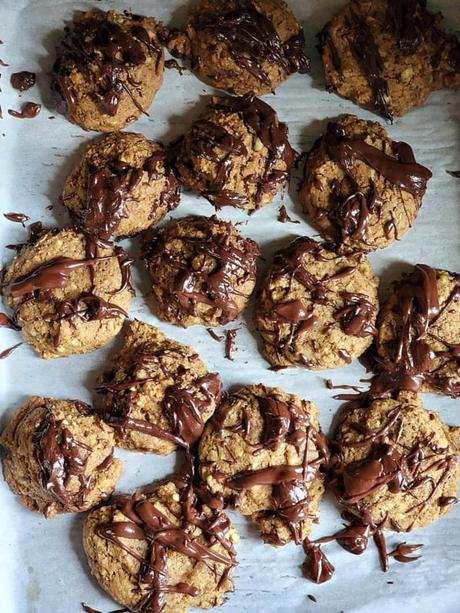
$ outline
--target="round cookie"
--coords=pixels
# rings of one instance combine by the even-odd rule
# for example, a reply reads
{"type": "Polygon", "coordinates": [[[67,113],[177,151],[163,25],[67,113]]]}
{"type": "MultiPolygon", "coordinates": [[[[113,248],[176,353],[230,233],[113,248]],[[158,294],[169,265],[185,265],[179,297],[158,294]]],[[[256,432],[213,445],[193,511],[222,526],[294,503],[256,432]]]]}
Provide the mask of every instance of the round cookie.
{"type": "Polygon", "coordinates": [[[412,108],[423,103],[431,92],[443,88],[457,88],[460,84],[460,42],[453,36],[447,35],[442,29],[442,13],[430,14],[421,0],[403,3],[392,0],[354,0],[343,7],[333,19],[327,24],[319,35],[319,46],[323,62],[327,89],[353,101],[361,106],[371,108],[389,120],[394,116],[402,116],[412,108]]]}
{"type": "Polygon", "coordinates": [[[101,417],[114,428],[117,445],[128,449],[168,454],[179,447],[188,447],[198,441],[206,422],[213,414],[220,400],[221,392],[221,382],[217,374],[209,372],[193,349],[168,338],[158,329],[137,320],[128,323],[122,347],[112,360],[112,368],[103,375],[98,390],[104,394],[101,417]]]}
{"type": "Polygon", "coordinates": [[[326,244],[317,242],[307,237],[299,237],[287,247],[276,254],[272,265],[267,272],[257,299],[255,318],[256,327],[262,338],[264,356],[275,369],[296,365],[311,369],[335,368],[350,363],[352,359],[358,357],[369,347],[376,332],[375,323],[378,307],[377,287],[379,282],[364,254],[339,255],[326,244]]]}
{"type": "Polygon", "coordinates": [[[383,392],[387,378],[389,385],[398,389],[415,391],[419,389],[443,393],[456,397],[460,395],[460,274],[432,268],[428,265],[418,264],[411,273],[405,275],[393,285],[393,291],[379,314],[378,323],[378,334],[376,340],[376,370],[384,372],[378,377],[383,392]]]}
{"type": "Polygon", "coordinates": [[[84,402],[72,400],[58,400],[50,398],[32,397],[15,413],[0,436],[0,445],[4,447],[3,472],[5,480],[24,505],[31,510],[43,513],[48,519],[60,513],[87,511],[111,495],[122,470],[120,461],[113,457],[114,438],[112,429],[101,421],[84,402]]]}
{"type": "Polygon", "coordinates": [[[313,404],[278,389],[259,385],[250,385],[227,397],[207,425],[200,442],[199,451],[200,474],[209,490],[214,494],[221,496],[258,524],[264,540],[274,545],[282,545],[292,540],[298,543],[308,536],[314,523],[318,518],[318,504],[324,489],[321,469],[328,458],[327,446],[319,425],[317,409],[313,404]]]}
{"type": "Polygon", "coordinates": [[[310,68],[310,62],[304,51],[305,44],[303,30],[288,6],[283,0],[202,0],[191,9],[185,31],[173,30],[168,38],[168,49],[175,55],[190,59],[192,66],[199,76],[212,85],[238,95],[253,93],[258,95],[272,92],[294,72],[307,73],[310,68]]]}
{"type": "Polygon", "coordinates": [[[332,487],[343,506],[365,525],[399,531],[408,531],[431,523],[449,511],[456,500],[459,484],[459,470],[456,456],[460,451],[458,440],[458,428],[449,429],[434,412],[425,410],[416,394],[404,393],[395,399],[383,399],[347,405],[340,416],[331,445],[332,487]]]}
{"type": "Polygon", "coordinates": [[[119,331],[130,307],[132,290],[130,284],[130,261],[125,251],[120,247],[114,247],[111,243],[87,236],[70,229],[56,230],[38,233],[32,241],[24,245],[6,270],[2,282],[5,301],[14,310],[24,338],[42,358],[61,357],[93,351],[108,343],[119,331]]]}
{"type": "Polygon", "coordinates": [[[416,162],[411,147],[406,143],[392,141],[380,124],[359,119],[353,115],[346,115],[328,124],[326,132],[316,143],[309,155],[305,167],[305,173],[299,194],[300,203],[314,225],[330,240],[334,241],[342,251],[360,250],[366,252],[385,247],[404,235],[416,218],[428,181],[432,175],[428,169],[416,162]]]}
{"type": "Polygon", "coordinates": [[[163,320],[186,327],[191,325],[200,324],[212,327],[227,323],[237,318],[246,305],[255,285],[256,277],[256,262],[260,253],[257,244],[251,239],[243,238],[231,223],[220,220],[215,216],[208,218],[197,216],[191,216],[171,222],[155,233],[145,244],[145,262],[151,278],[155,313],[163,320]]]}
{"type": "Polygon", "coordinates": [[[204,196],[218,209],[224,206],[233,206],[251,212],[268,204],[285,186],[295,159],[295,153],[289,143],[287,126],[279,121],[275,111],[266,103],[252,95],[240,97],[213,97],[202,115],[193,125],[191,129],[178,143],[175,167],[179,179],[190,188],[204,196]]]}
{"type": "Polygon", "coordinates": [[[157,37],[157,24],[153,18],[129,14],[91,10],[80,14],[70,27],[65,29],[64,36],[57,49],[57,55],[52,74],[52,88],[59,100],[58,107],[69,120],[86,130],[108,132],[120,130],[146,112],[162,82],[164,66],[163,51],[157,37]]]}
{"type": "Polygon", "coordinates": [[[91,571],[102,588],[123,606],[140,613],[159,611],[163,613],[185,613],[191,606],[206,609],[222,604],[225,594],[233,589],[231,574],[236,562],[233,544],[238,537],[227,516],[220,511],[212,511],[207,507],[202,507],[193,489],[176,481],[170,481],[157,487],[150,493],[145,495],[137,493],[129,497],[119,497],[112,505],[102,507],[90,513],[85,523],[83,542],[91,571]]]}
{"type": "Polygon", "coordinates": [[[166,159],[166,152],[161,144],[147,140],[142,134],[115,132],[93,142],[87,146],[78,165],[68,177],[65,183],[62,196],[63,203],[71,212],[77,226],[87,233],[95,234],[103,238],[131,236],[157,224],[167,213],[179,204],[179,184],[166,159]]]}

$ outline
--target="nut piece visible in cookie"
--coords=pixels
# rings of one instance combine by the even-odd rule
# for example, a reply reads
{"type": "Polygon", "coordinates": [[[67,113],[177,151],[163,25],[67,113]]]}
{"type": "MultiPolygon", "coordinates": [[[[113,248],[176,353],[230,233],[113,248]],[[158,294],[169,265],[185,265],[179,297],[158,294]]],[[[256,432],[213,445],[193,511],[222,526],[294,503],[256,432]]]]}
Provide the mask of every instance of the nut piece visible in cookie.
{"type": "Polygon", "coordinates": [[[202,506],[191,486],[176,481],[170,481],[156,487],[151,493],[143,495],[139,493],[116,499],[113,504],[99,508],[90,513],[85,523],[83,541],[90,568],[101,587],[123,606],[140,613],[159,611],[163,613],[184,613],[191,607],[207,609],[223,604],[225,593],[233,590],[231,576],[236,560],[233,544],[238,541],[238,536],[225,513],[202,506]]]}
{"type": "Polygon", "coordinates": [[[430,14],[421,0],[406,2],[399,0],[352,0],[327,24],[319,35],[319,46],[322,56],[327,88],[360,105],[373,109],[384,117],[391,120],[393,116],[402,116],[415,106],[421,105],[432,91],[444,88],[457,88],[460,84],[460,42],[453,36],[447,35],[442,29],[442,13],[430,14]]]}
{"type": "Polygon", "coordinates": [[[114,428],[118,445],[128,449],[168,454],[179,446],[186,447],[194,444],[200,437],[206,422],[213,414],[220,400],[221,382],[217,374],[209,372],[197,354],[191,348],[166,337],[159,329],[139,321],[133,321],[128,324],[122,348],[112,359],[112,369],[103,375],[98,390],[104,394],[104,402],[101,417],[114,428]]]}
{"type": "Polygon", "coordinates": [[[57,49],[57,58],[53,67],[52,87],[59,99],[58,107],[71,121],[86,130],[109,132],[119,130],[135,120],[149,108],[162,82],[164,66],[163,51],[157,37],[157,24],[153,18],[127,14],[122,15],[113,11],[107,12],[93,10],[81,13],[71,26],[65,29],[64,36],[57,49]]]}
{"type": "Polygon", "coordinates": [[[6,270],[3,280],[3,292],[7,305],[15,310],[18,324],[22,327],[22,336],[44,359],[91,352],[105,345],[119,332],[131,304],[130,261],[126,253],[121,247],[115,247],[111,243],[86,236],[71,229],[45,231],[34,237],[33,243],[26,243],[6,270]]]}
{"type": "Polygon", "coordinates": [[[81,401],[31,397],[12,417],[0,437],[0,445],[4,447],[3,472],[5,480],[24,505],[31,510],[41,512],[49,519],[59,513],[87,511],[111,495],[122,470],[120,461],[113,457],[114,438],[112,429],[93,413],[91,407],[81,401]]]}
{"type": "Polygon", "coordinates": [[[258,524],[264,540],[274,545],[281,545],[292,540],[298,543],[307,537],[311,530],[312,524],[317,518],[319,501],[324,490],[321,468],[328,458],[327,446],[319,425],[317,410],[313,404],[281,390],[260,385],[252,385],[241,389],[226,398],[206,427],[200,442],[199,455],[201,477],[211,492],[221,496],[258,524]]]}
{"type": "Polygon", "coordinates": [[[289,144],[287,126],[280,122],[272,107],[252,95],[241,97],[213,97],[202,115],[193,125],[191,129],[178,143],[175,166],[178,178],[185,184],[205,197],[218,209],[224,206],[232,206],[250,211],[260,208],[271,202],[276,194],[286,185],[296,154],[289,144]]]}
{"type": "Polygon", "coordinates": [[[272,266],[268,269],[257,300],[255,319],[256,327],[262,338],[264,355],[273,367],[280,368],[296,365],[311,369],[323,369],[343,366],[362,354],[370,345],[376,332],[375,324],[378,307],[377,287],[379,280],[374,274],[366,256],[362,254],[339,255],[326,244],[317,242],[307,237],[300,237],[276,254],[272,266]]]}
{"type": "Polygon", "coordinates": [[[272,92],[294,72],[305,73],[309,71],[310,63],[304,52],[305,44],[303,30],[288,6],[283,0],[201,0],[190,12],[187,25],[184,31],[173,30],[168,41],[168,49],[176,56],[189,58],[195,71],[207,82],[216,87],[240,95],[248,93],[261,94],[272,92]]]}
{"type": "Polygon", "coordinates": [[[78,165],[68,177],[64,186],[62,198],[63,204],[69,208],[78,226],[87,233],[94,234],[104,238],[134,235],[156,224],[171,210],[179,204],[179,184],[166,159],[166,153],[162,145],[148,140],[141,134],[116,132],[99,139],[87,146],[78,165]]]}
{"type": "Polygon", "coordinates": [[[369,403],[357,403],[346,406],[339,419],[331,446],[333,475],[332,485],[340,501],[352,515],[361,519],[365,525],[378,526],[397,531],[408,531],[431,523],[450,510],[457,497],[459,482],[459,471],[456,455],[458,451],[452,443],[452,434],[435,412],[425,410],[416,395],[404,393],[396,399],[375,400],[369,403]]]}
{"type": "Polygon", "coordinates": [[[411,148],[407,143],[391,141],[381,124],[358,119],[355,115],[346,115],[328,124],[326,133],[319,139],[310,153],[305,166],[305,175],[299,194],[300,202],[314,225],[329,239],[337,243],[342,251],[360,250],[366,252],[385,247],[401,237],[410,228],[418,213],[427,184],[432,175],[428,169],[416,162],[411,148]]]}
{"type": "Polygon", "coordinates": [[[378,377],[378,384],[381,393],[385,392],[386,382],[390,388],[415,391],[419,390],[439,392],[456,397],[460,395],[460,274],[432,268],[428,265],[418,264],[411,273],[405,275],[394,284],[392,293],[380,312],[378,320],[378,334],[376,340],[377,370],[382,372],[378,377]]]}
{"type": "Polygon", "coordinates": [[[153,238],[145,240],[145,261],[152,283],[155,313],[163,320],[186,327],[191,325],[200,324],[208,326],[217,326],[234,320],[244,308],[254,288],[256,279],[256,262],[260,253],[257,244],[252,240],[241,236],[233,224],[220,220],[215,216],[208,218],[197,216],[191,216],[173,221],[153,234],[153,238]]]}

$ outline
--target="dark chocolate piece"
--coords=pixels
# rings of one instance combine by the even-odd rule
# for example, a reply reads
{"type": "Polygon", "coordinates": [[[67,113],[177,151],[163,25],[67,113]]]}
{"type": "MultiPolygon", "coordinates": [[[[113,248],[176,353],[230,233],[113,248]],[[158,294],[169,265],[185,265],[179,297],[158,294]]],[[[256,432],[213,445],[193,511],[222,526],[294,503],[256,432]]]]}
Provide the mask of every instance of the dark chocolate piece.
{"type": "Polygon", "coordinates": [[[23,119],[29,119],[34,118],[38,116],[41,110],[41,104],[30,102],[26,102],[22,107],[21,111],[17,111],[12,109],[8,109],[8,113],[12,116],[16,118],[23,119]]]}

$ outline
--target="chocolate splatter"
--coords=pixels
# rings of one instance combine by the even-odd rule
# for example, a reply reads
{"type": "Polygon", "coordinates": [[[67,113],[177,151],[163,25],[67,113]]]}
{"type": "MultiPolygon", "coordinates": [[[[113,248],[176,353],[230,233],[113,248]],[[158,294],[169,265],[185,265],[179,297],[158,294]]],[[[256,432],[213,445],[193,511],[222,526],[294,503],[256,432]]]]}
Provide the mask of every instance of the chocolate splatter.
{"type": "Polygon", "coordinates": [[[10,78],[10,81],[13,88],[22,92],[27,90],[31,88],[35,85],[36,79],[35,73],[27,71],[20,71],[22,72],[13,73],[10,78]]]}
{"type": "Polygon", "coordinates": [[[6,359],[8,357],[21,345],[24,343],[19,343],[15,345],[0,352],[0,360],[6,359]]]}
{"type": "Polygon", "coordinates": [[[229,360],[233,360],[232,354],[235,349],[235,341],[239,328],[234,329],[225,331],[225,358],[229,360]]]}
{"type": "Polygon", "coordinates": [[[21,111],[17,111],[12,109],[8,109],[8,113],[12,116],[16,118],[23,119],[30,119],[34,118],[38,116],[41,110],[41,104],[30,102],[26,102],[22,107],[21,111]]]}
{"type": "Polygon", "coordinates": [[[300,222],[301,221],[293,220],[288,214],[285,205],[282,205],[279,209],[277,218],[279,222],[284,223],[290,222],[291,223],[299,224],[300,222]]]}
{"type": "Polygon", "coordinates": [[[20,213],[7,213],[3,215],[6,219],[12,222],[19,223],[20,223],[25,227],[24,221],[29,221],[30,217],[24,214],[20,213]]]}

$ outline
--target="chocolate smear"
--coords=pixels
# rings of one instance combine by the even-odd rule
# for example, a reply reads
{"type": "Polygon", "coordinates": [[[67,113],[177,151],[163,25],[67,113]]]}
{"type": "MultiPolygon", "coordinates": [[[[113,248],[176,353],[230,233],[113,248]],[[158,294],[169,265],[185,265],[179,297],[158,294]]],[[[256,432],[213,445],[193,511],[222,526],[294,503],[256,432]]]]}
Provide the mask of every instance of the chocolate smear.
{"type": "Polygon", "coordinates": [[[27,71],[20,71],[22,72],[13,73],[10,78],[10,81],[13,88],[22,92],[27,90],[34,86],[36,81],[36,77],[35,73],[27,71]]]}
{"type": "Polygon", "coordinates": [[[12,109],[8,109],[8,113],[12,116],[16,118],[23,119],[32,119],[38,116],[41,110],[41,104],[30,102],[26,102],[22,107],[21,111],[17,111],[12,109]]]}

